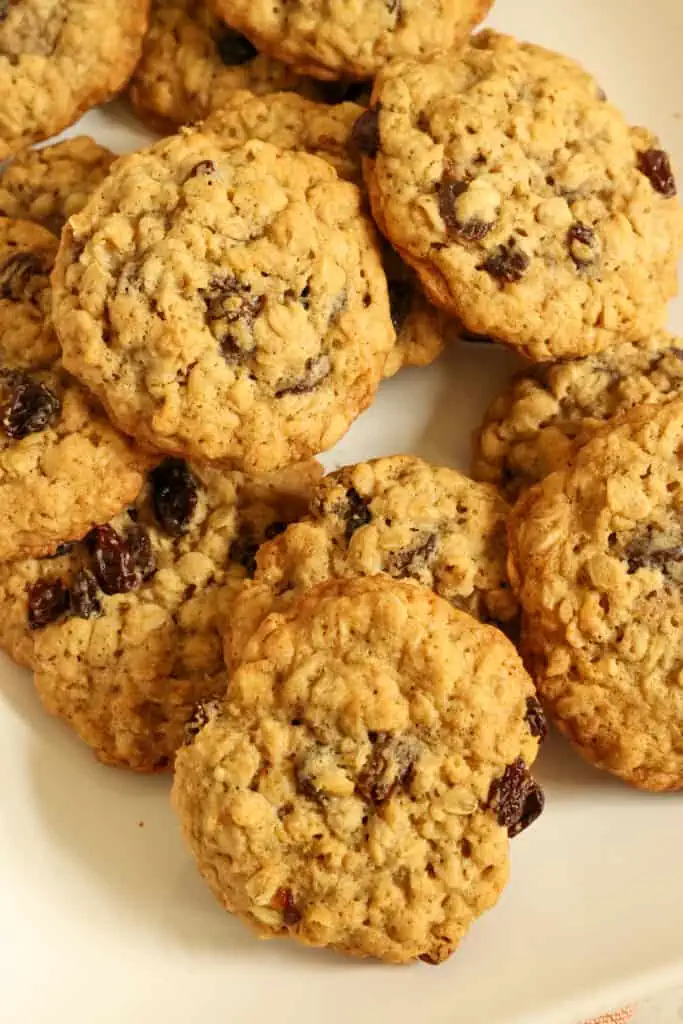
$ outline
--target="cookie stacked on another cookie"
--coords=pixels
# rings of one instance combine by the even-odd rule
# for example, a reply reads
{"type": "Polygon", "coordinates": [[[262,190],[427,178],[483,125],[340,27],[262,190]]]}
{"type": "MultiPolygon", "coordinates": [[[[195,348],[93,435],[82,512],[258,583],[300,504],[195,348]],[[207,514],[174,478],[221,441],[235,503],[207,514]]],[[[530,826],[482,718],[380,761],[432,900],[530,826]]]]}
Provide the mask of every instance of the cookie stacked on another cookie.
{"type": "Polygon", "coordinates": [[[542,796],[528,769],[536,757],[543,720],[532,685],[512,644],[499,631],[479,623],[421,586],[377,577],[331,581],[317,586],[265,620],[247,644],[224,703],[208,713],[208,722],[177,756],[172,800],[199,868],[220,901],[264,937],[288,936],[312,946],[327,946],[352,955],[402,963],[419,958],[435,965],[450,956],[476,917],[495,904],[508,876],[508,839],[530,824],[542,810],[542,796]]]}

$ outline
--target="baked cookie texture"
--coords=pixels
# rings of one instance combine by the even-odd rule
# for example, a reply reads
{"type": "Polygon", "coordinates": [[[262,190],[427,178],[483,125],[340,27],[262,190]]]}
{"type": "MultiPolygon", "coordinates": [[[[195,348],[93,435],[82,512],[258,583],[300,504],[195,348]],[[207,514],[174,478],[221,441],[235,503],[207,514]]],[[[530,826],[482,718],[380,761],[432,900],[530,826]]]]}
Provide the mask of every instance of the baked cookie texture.
{"type": "MultiPolygon", "coordinates": [[[[252,139],[259,139],[282,149],[309,152],[332,165],[340,177],[364,188],[360,155],[354,137],[355,126],[364,111],[358,104],[348,102],[327,106],[290,92],[256,96],[243,90],[232,94],[219,111],[211,115],[202,125],[202,132],[219,134],[222,143],[242,144],[252,139]]],[[[387,243],[382,248],[383,265],[387,278],[392,322],[396,331],[396,344],[384,367],[384,376],[391,376],[404,366],[426,366],[438,358],[448,341],[458,338],[460,326],[428,302],[414,273],[395,253],[387,243]]]]}
{"type": "Polygon", "coordinates": [[[566,467],[575,446],[584,443],[608,420],[640,404],[666,402],[683,392],[683,341],[665,332],[659,332],[639,344],[622,343],[594,356],[539,365],[517,376],[491,404],[474,439],[473,477],[497,485],[509,500],[514,501],[524,489],[538,482],[551,472],[566,467]]]}
{"type": "Polygon", "coordinates": [[[534,361],[590,355],[618,342],[642,340],[664,325],[667,302],[677,291],[677,263],[683,239],[683,218],[670,161],[657,139],[643,128],[630,128],[619,111],[607,101],[593,78],[567,57],[485,30],[458,57],[435,62],[395,61],[378,73],[364,129],[365,171],[375,220],[407,262],[415,267],[428,295],[472,332],[499,339],[534,361]]]}
{"type": "Polygon", "coordinates": [[[27,0],[5,0],[0,9],[0,95],[3,99],[0,111],[0,161],[36,142],[56,134],[74,122],[89,109],[107,100],[124,87],[140,56],[143,36],[148,24],[149,0],[27,0]]]}
{"type": "Polygon", "coordinates": [[[102,183],[116,158],[113,153],[87,136],[80,136],[35,150],[27,150],[18,154],[0,174],[0,216],[34,221],[59,236],[66,220],[74,214],[80,212],[96,188],[102,183]]]}
{"type": "Polygon", "coordinates": [[[34,669],[36,689],[47,710],[65,720],[104,762],[138,771],[153,771],[168,767],[197,703],[223,694],[227,681],[222,657],[219,619],[228,611],[237,581],[252,571],[254,554],[260,542],[304,510],[311,482],[321,473],[316,462],[290,468],[269,478],[253,480],[240,474],[188,466],[180,460],[167,459],[153,470],[135,505],[108,524],[95,529],[84,542],[50,564],[31,562],[23,571],[39,575],[40,583],[28,592],[27,624],[33,640],[28,652],[34,669]],[[69,595],[56,605],[51,594],[62,589],[69,595]]]}
{"type": "Polygon", "coordinates": [[[208,460],[229,460],[234,467],[258,473],[304,459],[333,445],[374,397],[395,338],[374,227],[364,213],[359,189],[339,179],[331,166],[308,154],[283,152],[257,140],[236,148],[196,131],[167,139],[140,153],[122,158],[82,213],[70,219],[64,231],[53,277],[54,319],[62,343],[65,366],[100,398],[116,425],[140,441],[167,452],[208,460]]]}
{"type": "Polygon", "coordinates": [[[476,622],[424,588],[380,577],[328,582],[303,595],[283,613],[270,616],[251,639],[221,707],[177,757],[172,799],[198,867],[219,900],[264,937],[288,936],[312,946],[327,946],[353,955],[403,963],[418,958],[437,964],[451,954],[475,918],[495,904],[508,876],[508,834],[515,835],[541,812],[543,797],[528,770],[536,756],[543,720],[532,685],[514,648],[500,632],[476,622]]]}
{"type": "Polygon", "coordinates": [[[92,397],[64,373],[58,359],[58,345],[50,323],[49,275],[57,244],[52,235],[33,223],[0,218],[0,507],[3,513],[0,528],[0,561],[52,553],[61,542],[80,537],[97,521],[116,514],[138,492],[149,459],[111,426],[92,397]]]}
{"type": "Polygon", "coordinates": [[[566,470],[554,473],[522,496],[513,513],[510,530],[510,572],[523,608],[523,650],[525,661],[556,724],[586,759],[640,788],[657,792],[683,788],[682,672],[682,617],[683,548],[680,529],[683,516],[683,400],[663,404],[638,407],[613,422],[584,445],[566,470]]]}
{"type": "Polygon", "coordinates": [[[161,130],[169,131],[178,126],[199,121],[231,99],[233,92],[247,89],[259,95],[292,88],[315,97],[322,89],[313,81],[296,74],[289,66],[259,53],[245,37],[232,30],[213,14],[205,0],[152,0],[149,30],[145,36],[142,56],[131,82],[129,94],[133,105],[142,118],[161,130]]]}
{"type": "Polygon", "coordinates": [[[312,494],[308,516],[259,549],[254,578],[246,583],[226,624],[225,659],[230,666],[236,664],[250,635],[269,612],[282,610],[313,586],[333,577],[371,576],[381,573],[418,582],[482,621],[514,628],[519,607],[508,583],[506,564],[508,506],[492,486],[473,482],[452,469],[434,466],[416,457],[402,454],[344,468],[326,477],[312,494]]]}
{"type": "Polygon", "coordinates": [[[482,21],[492,6],[492,0],[388,0],[353,0],[341,4],[327,0],[290,0],[285,4],[272,0],[213,0],[214,9],[229,24],[249,37],[260,50],[286,62],[302,73],[321,79],[333,79],[345,76],[362,79],[372,78],[393,56],[426,60],[463,44],[474,27],[482,21]]]}

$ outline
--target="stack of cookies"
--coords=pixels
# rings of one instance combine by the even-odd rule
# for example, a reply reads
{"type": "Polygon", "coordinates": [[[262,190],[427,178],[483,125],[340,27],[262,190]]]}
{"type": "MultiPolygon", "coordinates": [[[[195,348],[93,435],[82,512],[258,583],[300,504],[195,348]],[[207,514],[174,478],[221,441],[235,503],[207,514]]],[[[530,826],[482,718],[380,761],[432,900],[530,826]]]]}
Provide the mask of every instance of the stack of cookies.
{"type": "Polygon", "coordinates": [[[107,763],[140,772],[174,769],[173,802],[198,867],[222,904],[266,937],[281,936],[389,962],[443,962],[507,883],[509,841],[540,817],[545,797],[530,771],[547,728],[538,692],[560,728],[589,760],[646,790],[683,789],[682,538],[683,344],[665,332],[667,301],[675,294],[683,221],[670,160],[649,131],[630,127],[587,72],[563,56],[488,30],[469,36],[491,7],[489,0],[372,0],[356,3],[156,0],[112,5],[63,0],[63,25],[54,40],[44,4],[0,1],[1,82],[13,99],[0,102],[0,157],[13,157],[0,174],[0,492],[6,517],[0,536],[0,646],[32,671],[41,700],[107,763]],[[315,456],[332,447],[373,400],[382,381],[406,366],[427,366],[460,337],[506,344],[533,365],[494,400],[474,441],[473,479],[408,454],[385,457],[323,475],[315,456]],[[121,88],[131,76],[129,99],[142,119],[165,136],[147,149],[119,159],[87,137],[27,150],[121,88]]]}

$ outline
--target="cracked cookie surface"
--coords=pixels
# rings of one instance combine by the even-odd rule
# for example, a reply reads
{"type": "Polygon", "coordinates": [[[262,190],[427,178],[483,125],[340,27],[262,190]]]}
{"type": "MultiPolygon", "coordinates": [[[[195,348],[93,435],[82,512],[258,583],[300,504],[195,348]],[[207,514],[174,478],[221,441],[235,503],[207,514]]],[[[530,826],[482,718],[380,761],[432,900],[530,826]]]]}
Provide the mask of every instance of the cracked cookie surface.
{"type": "Polygon", "coordinates": [[[16,563],[0,573],[5,618],[13,618],[15,650],[34,667],[36,688],[46,708],[66,721],[103,761],[142,772],[167,768],[197,703],[223,694],[227,682],[222,656],[218,618],[227,612],[237,582],[253,570],[253,556],[260,542],[304,510],[310,486],[321,471],[314,461],[265,478],[249,479],[242,474],[194,467],[171,457],[154,469],[133,506],[57,559],[16,563]]]}
{"type": "Polygon", "coordinates": [[[534,361],[589,355],[617,342],[642,339],[664,325],[667,301],[677,292],[677,261],[683,239],[683,218],[671,165],[658,140],[645,129],[629,127],[620,112],[605,99],[594,79],[567,57],[490,32],[481,32],[457,59],[426,64],[398,60],[377,75],[372,98],[374,123],[366,122],[365,171],[375,219],[403,257],[415,267],[429,296],[473,332],[499,339],[534,361]]]}
{"type": "Polygon", "coordinates": [[[683,401],[677,399],[661,405],[640,406],[614,421],[580,449],[569,468],[552,474],[522,496],[513,513],[510,532],[511,577],[519,593],[523,611],[523,648],[526,662],[555,721],[586,759],[645,790],[659,791],[683,788],[683,533],[683,469],[683,401]]]}
{"type": "Polygon", "coordinates": [[[69,139],[37,150],[29,150],[19,153],[0,174],[0,216],[34,221],[59,236],[66,220],[84,207],[94,190],[102,183],[116,157],[113,153],[86,136],[69,139]]]}
{"type": "Polygon", "coordinates": [[[514,501],[524,489],[538,482],[551,472],[565,467],[575,446],[583,443],[608,420],[640,404],[664,402],[683,392],[683,340],[661,331],[643,343],[618,345],[595,356],[549,364],[540,364],[528,372],[519,374],[491,404],[474,439],[473,474],[475,478],[496,484],[508,499],[514,501]]]}
{"type": "Polygon", "coordinates": [[[474,620],[424,588],[378,577],[327,582],[306,593],[283,613],[272,615],[249,641],[241,667],[233,674],[225,703],[177,758],[172,800],[200,870],[220,901],[264,937],[287,936],[314,946],[328,946],[353,955],[403,963],[418,958],[438,964],[451,954],[475,918],[495,903],[508,877],[508,838],[529,825],[542,810],[543,796],[529,773],[545,726],[533,687],[512,644],[501,633],[474,620]]]}
{"type": "Polygon", "coordinates": [[[261,50],[285,61],[303,73],[322,79],[335,79],[346,75],[362,79],[372,78],[390,58],[401,56],[424,60],[463,44],[472,29],[483,20],[492,5],[492,0],[357,0],[345,3],[335,3],[328,0],[290,0],[286,5],[273,0],[212,0],[216,11],[228,23],[248,36],[261,50]]]}
{"type": "Polygon", "coordinates": [[[109,99],[125,85],[140,55],[143,35],[148,24],[149,0],[26,0],[6,0],[0,7],[0,161],[34,143],[57,133],[74,122],[89,109],[109,99]]]}
{"type": "Polygon", "coordinates": [[[374,397],[395,339],[375,229],[363,211],[360,190],[338,178],[331,166],[307,154],[281,151],[257,140],[240,147],[221,146],[218,136],[187,132],[121,160],[85,210],[66,225],[53,276],[54,317],[67,367],[102,400],[114,422],[141,441],[166,452],[210,460],[224,459],[250,472],[262,472],[302,460],[333,445],[374,397]]]}
{"type": "Polygon", "coordinates": [[[259,94],[294,89],[312,95],[320,93],[322,87],[313,81],[297,74],[287,65],[258,53],[247,39],[229,28],[213,14],[205,0],[153,0],[149,28],[144,40],[142,57],[131,82],[130,97],[134,106],[143,119],[166,131],[178,126],[201,120],[230,100],[234,91],[246,89],[259,94]]]}
{"type": "MultiPolygon", "coordinates": [[[[308,152],[330,163],[342,178],[364,188],[359,151],[354,143],[354,127],[364,111],[361,106],[349,102],[328,106],[291,93],[273,94],[261,97],[242,90],[231,95],[222,108],[204,122],[202,132],[219,134],[224,143],[231,139],[236,145],[255,138],[283,149],[308,152]]],[[[404,366],[426,366],[438,358],[448,340],[454,340],[459,333],[457,324],[427,301],[413,271],[398,257],[388,244],[382,244],[383,266],[387,277],[392,321],[397,334],[396,345],[385,365],[384,375],[391,376],[404,366]]]]}
{"type": "Polygon", "coordinates": [[[380,573],[421,583],[463,610],[484,621],[512,625],[519,609],[508,583],[506,529],[508,506],[492,486],[473,482],[452,469],[434,466],[414,456],[391,456],[345,468],[327,476],[312,494],[309,515],[261,548],[253,580],[246,584],[226,627],[226,659],[229,665],[238,661],[246,641],[267,614],[284,608],[305,590],[331,577],[370,576],[380,573]]]}
{"type": "Polygon", "coordinates": [[[53,552],[61,542],[82,536],[94,523],[117,513],[139,490],[148,459],[110,425],[99,406],[79,384],[64,373],[58,359],[59,348],[50,323],[49,275],[58,242],[50,234],[33,223],[0,219],[0,505],[3,514],[0,529],[0,561],[53,552]]]}

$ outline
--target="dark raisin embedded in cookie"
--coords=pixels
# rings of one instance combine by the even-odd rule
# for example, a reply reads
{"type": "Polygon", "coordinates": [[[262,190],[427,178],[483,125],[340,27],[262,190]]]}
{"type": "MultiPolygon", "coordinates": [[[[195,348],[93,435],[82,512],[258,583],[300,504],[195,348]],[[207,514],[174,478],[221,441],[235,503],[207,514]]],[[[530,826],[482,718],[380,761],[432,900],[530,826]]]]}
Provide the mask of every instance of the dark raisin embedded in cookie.
{"type": "Polygon", "coordinates": [[[73,615],[85,619],[96,617],[102,615],[102,607],[99,595],[99,587],[93,574],[86,569],[82,569],[76,575],[71,587],[71,611],[73,615]]]}
{"type": "Polygon", "coordinates": [[[517,758],[513,763],[507,766],[502,777],[492,783],[489,795],[489,806],[496,810],[498,823],[507,829],[510,837],[514,837],[527,828],[541,815],[544,805],[544,794],[537,782],[532,777],[522,758],[517,758]]]}
{"type": "Polygon", "coordinates": [[[217,173],[217,164],[211,160],[203,160],[195,165],[190,172],[186,180],[190,180],[193,178],[211,175],[217,173]]]}
{"type": "Polygon", "coordinates": [[[296,906],[293,894],[290,888],[281,888],[276,891],[271,904],[274,909],[281,911],[284,924],[288,927],[294,927],[300,922],[302,916],[296,906]]]}
{"type": "Polygon", "coordinates": [[[25,302],[29,297],[29,286],[34,278],[42,279],[50,270],[38,254],[29,252],[19,252],[11,255],[0,266],[0,297],[18,302],[25,302]]]}
{"type": "Polygon", "coordinates": [[[625,554],[628,565],[628,574],[632,575],[642,569],[656,569],[667,575],[683,561],[683,544],[665,545],[659,546],[655,530],[650,526],[642,536],[635,537],[626,547],[625,554]]]}
{"type": "Polygon", "coordinates": [[[86,537],[86,544],[92,555],[94,573],[101,589],[108,595],[130,592],[139,585],[139,576],[134,555],[124,538],[110,524],[94,528],[86,537]]]}
{"type": "Polygon", "coordinates": [[[401,330],[405,323],[410,312],[412,299],[412,292],[410,287],[406,281],[398,280],[388,281],[388,290],[392,323],[397,333],[401,330]]]}
{"type": "Polygon", "coordinates": [[[217,716],[220,710],[220,702],[214,698],[209,700],[203,701],[196,705],[184,728],[184,745],[188,745],[193,742],[196,737],[199,733],[211,720],[217,716]]]}
{"type": "Polygon", "coordinates": [[[220,344],[223,357],[229,362],[240,362],[254,351],[254,343],[252,334],[253,324],[265,306],[265,297],[261,295],[251,295],[251,286],[242,284],[234,275],[224,278],[214,278],[207,289],[201,293],[206,305],[207,322],[214,336],[220,344]]]}
{"type": "Polygon", "coordinates": [[[530,258],[518,245],[514,238],[510,238],[507,243],[500,245],[489,254],[484,262],[477,268],[486,271],[489,275],[505,283],[514,283],[520,281],[524,276],[530,264],[530,258]]]}
{"type": "Polygon", "coordinates": [[[216,41],[216,47],[223,64],[229,67],[241,66],[249,62],[258,56],[258,51],[248,39],[239,33],[227,29],[216,41]]]}
{"type": "Polygon", "coordinates": [[[301,377],[293,382],[288,382],[278,387],[275,392],[275,397],[279,398],[289,395],[299,395],[313,391],[328,377],[331,371],[331,361],[327,355],[323,354],[316,358],[310,358],[306,360],[301,377]]]}
{"type": "Polygon", "coordinates": [[[70,592],[63,580],[57,578],[38,581],[28,589],[28,625],[31,630],[41,629],[58,620],[68,613],[70,606],[70,592]]]}
{"type": "Polygon", "coordinates": [[[142,527],[137,524],[127,529],[125,537],[127,545],[132,555],[138,573],[143,581],[149,579],[156,571],[156,559],[148,532],[142,527]]]}
{"type": "Polygon", "coordinates": [[[31,434],[43,431],[55,422],[61,410],[61,404],[57,396],[44,384],[35,382],[25,378],[15,385],[8,401],[2,411],[0,421],[6,434],[14,440],[22,439],[31,434]]]}
{"type": "Polygon", "coordinates": [[[257,567],[256,558],[260,545],[249,534],[236,539],[230,546],[229,557],[243,567],[251,577],[253,576],[257,567]]]}
{"type": "Polygon", "coordinates": [[[572,258],[578,266],[587,266],[595,263],[599,254],[598,240],[592,227],[577,220],[568,230],[568,244],[572,258]]]}
{"type": "Polygon", "coordinates": [[[351,146],[367,157],[375,158],[379,150],[380,145],[379,122],[379,113],[381,108],[378,103],[376,106],[368,109],[356,121],[352,130],[350,142],[351,146]]]}
{"type": "Polygon", "coordinates": [[[481,241],[490,231],[494,224],[475,217],[463,221],[458,215],[457,208],[457,199],[469,190],[468,183],[461,181],[446,173],[440,183],[438,198],[440,213],[449,234],[466,242],[481,241]]]}
{"type": "Polygon", "coordinates": [[[531,734],[542,742],[547,737],[548,728],[546,718],[542,707],[537,698],[532,696],[527,699],[526,710],[526,718],[531,734]]]}
{"type": "Polygon", "coordinates": [[[660,149],[650,149],[639,154],[639,167],[642,173],[647,176],[655,190],[668,198],[675,196],[677,191],[676,184],[668,154],[660,149]]]}
{"type": "Polygon", "coordinates": [[[417,743],[404,737],[381,733],[374,738],[371,753],[356,782],[356,791],[366,801],[377,806],[387,801],[398,788],[408,786],[419,754],[417,743]]]}
{"type": "Polygon", "coordinates": [[[387,559],[385,569],[390,575],[402,578],[419,575],[430,563],[433,559],[437,549],[437,538],[435,534],[431,534],[421,539],[412,547],[390,553],[387,559]]]}
{"type": "Polygon", "coordinates": [[[345,532],[346,540],[350,541],[356,531],[369,523],[372,519],[372,514],[369,507],[369,503],[362,497],[355,488],[351,487],[346,493],[346,500],[341,507],[335,508],[335,512],[346,520],[346,528],[345,532]]]}
{"type": "Polygon", "coordinates": [[[156,517],[163,529],[172,536],[179,536],[186,533],[197,505],[198,495],[197,483],[185,461],[174,457],[170,457],[163,460],[150,474],[153,504],[156,517]]]}

